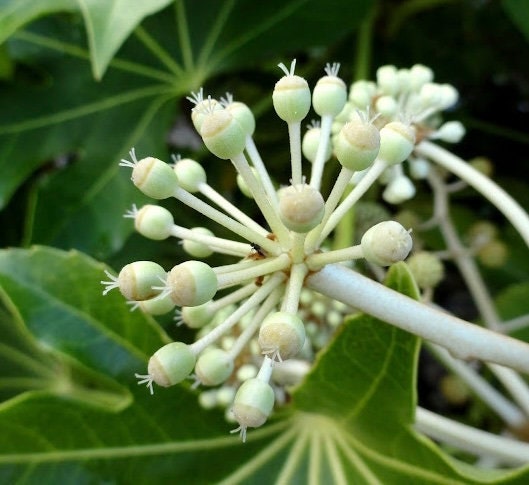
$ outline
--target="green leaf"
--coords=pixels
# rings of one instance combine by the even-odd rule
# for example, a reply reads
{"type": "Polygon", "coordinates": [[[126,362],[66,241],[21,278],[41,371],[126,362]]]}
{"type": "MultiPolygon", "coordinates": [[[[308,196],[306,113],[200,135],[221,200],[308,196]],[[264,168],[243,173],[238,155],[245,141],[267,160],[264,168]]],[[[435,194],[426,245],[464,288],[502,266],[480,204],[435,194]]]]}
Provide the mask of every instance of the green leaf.
{"type": "Polygon", "coordinates": [[[528,42],[529,40],[529,3],[518,0],[503,0],[502,5],[511,20],[525,37],[528,42]]]}
{"type": "MultiPolygon", "coordinates": [[[[273,483],[435,483],[444,484],[492,482],[501,475],[493,474],[483,477],[469,466],[461,466],[445,457],[431,442],[417,435],[412,429],[415,400],[415,374],[418,346],[417,338],[367,316],[357,315],[348,320],[328,348],[322,351],[312,371],[294,393],[294,402],[259,429],[250,431],[246,445],[226,431],[235,426],[226,423],[220,411],[204,411],[197,404],[195,396],[184,387],[157,388],[154,396],[132,384],[133,403],[118,411],[49,392],[28,392],[0,406],[0,479],[4,483],[37,483],[44,479],[56,483],[74,478],[77,483],[108,481],[144,483],[273,483]]],[[[32,251],[15,252],[0,261],[2,268],[19,266],[22,252],[33,265],[54,262],[72,263],[72,272],[80,266],[96,269],[97,265],[75,253],[64,253],[39,248],[32,251]]],[[[18,282],[34,294],[39,284],[57,299],[66,301],[73,279],[59,286],[48,273],[23,269],[18,282]]],[[[114,358],[120,358],[115,345],[131,352],[124,339],[104,337],[118,333],[115,314],[96,327],[105,346],[114,349],[114,358]]],[[[415,297],[416,288],[404,264],[397,264],[389,271],[388,284],[415,297]]],[[[99,301],[88,299],[81,307],[96,313],[104,313],[97,306],[105,305],[105,299],[99,295],[99,301]]],[[[527,474],[506,473],[502,476],[511,478],[510,483],[522,483],[527,474]]],[[[41,327],[52,325],[56,318],[49,320],[41,305],[41,327]]],[[[86,273],[83,286],[89,291],[88,279],[99,277],[86,273]]],[[[119,377],[121,372],[112,366],[108,370],[112,377],[119,377]]],[[[131,337],[139,345],[140,330],[131,337]]],[[[12,282],[7,289],[16,294],[16,286],[12,282]]],[[[35,306],[31,297],[27,306],[35,306]]],[[[56,306],[51,296],[48,304],[56,306]]]]}
{"type": "Polygon", "coordinates": [[[147,2],[138,2],[132,7],[129,0],[76,0],[83,15],[90,46],[93,74],[96,79],[101,79],[115,53],[134,29],[145,17],[159,11],[174,1],[172,0],[151,0],[147,2]]]}
{"type": "MultiPolygon", "coordinates": [[[[124,22],[119,21],[127,2],[85,2],[85,18],[91,29],[93,39],[89,52],[84,44],[81,26],[70,19],[51,17],[33,23],[28,31],[19,31],[7,44],[16,61],[30,65],[29,72],[21,69],[3,89],[0,119],[0,207],[4,207],[29,179],[28,198],[23,244],[33,243],[80,249],[100,258],[106,257],[120,249],[133,226],[120,216],[133,204],[146,200],[130,183],[124,170],[119,170],[117,164],[134,145],[139,156],[150,154],[169,161],[167,139],[178,110],[178,100],[203,84],[206,78],[226,71],[274,55],[278,60],[287,49],[298,49],[301,44],[320,46],[336,41],[356,27],[370,4],[367,0],[351,5],[347,0],[334,0],[334,8],[328,11],[314,0],[259,3],[209,0],[202,2],[177,2],[175,15],[167,15],[168,10],[147,18],[120,50],[120,57],[112,60],[102,82],[94,82],[88,62],[92,57],[101,73],[135,21],[163,3],[147,2],[149,6],[133,9],[124,22]],[[111,5],[116,7],[109,15],[104,14],[111,5]]],[[[197,144],[192,131],[183,120],[184,134],[177,139],[184,150],[197,144]]],[[[271,83],[265,87],[268,96],[271,83]]]]}
{"type": "Polygon", "coordinates": [[[3,0],[0,4],[0,44],[4,42],[11,35],[24,25],[41,16],[57,12],[75,10],[75,0],[40,0],[36,2],[33,0],[3,0]]]}
{"type": "Polygon", "coordinates": [[[13,249],[0,251],[0,283],[4,299],[16,313],[41,346],[50,351],[60,352],[88,367],[108,375],[132,381],[131,369],[141,370],[149,356],[168,339],[150,319],[137,312],[132,313],[116,290],[103,298],[101,280],[108,279],[104,273],[105,266],[75,251],[67,252],[41,247],[36,247],[30,250],[13,249]]]}

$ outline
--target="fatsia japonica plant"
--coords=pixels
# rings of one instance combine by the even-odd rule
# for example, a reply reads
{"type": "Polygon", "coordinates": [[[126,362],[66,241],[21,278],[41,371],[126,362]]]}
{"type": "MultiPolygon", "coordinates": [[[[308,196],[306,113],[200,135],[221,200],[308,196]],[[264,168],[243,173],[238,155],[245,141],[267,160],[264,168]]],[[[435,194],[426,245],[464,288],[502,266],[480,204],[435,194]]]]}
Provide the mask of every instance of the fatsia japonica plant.
{"type": "MultiPolygon", "coordinates": [[[[0,380],[0,481],[7,483],[290,483],[383,484],[526,483],[528,479],[529,347],[523,334],[529,323],[529,311],[523,311],[528,286],[514,285],[503,303],[494,299],[486,269],[503,265],[509,249],[496,225],[481,216],[462,226],[459,194],[476,194],[494,208],[522,241],[519,259],[528,258],[529,215],[491,175],[491,162],[483,158],[465,160],[458,155],[467,128],[457,118],[461,100],[456,86],[420,62],[404,67],[386,64],[374,70],[372,78],[315,53],[287,63],[288,51],[303,39],[318,46],[329,44],[364,20],[358,44],[373,25],[371,2],[331,1],[332,29],[323,29],[319,2],[153,1],[132,9],[124,2],[60,1],[24,9],[14,1],[0,7],[0,23],[14,53],[26,61],[35,49],[45,49],[53,74],[44,84],[63,98],[83,84],[77,61],[90,55],[58,24],[37,23],[34,29],[20,30],[21,24],[52,11],[65,11],[86,25],[93,75],[103,80],[86,102],[29,120],[19,120],[11,104],[4,110],[16,120],[0,126],[0,134],[16,156],[26,170],[44,156],[66,165],[66,179],[44,179],[27,203],[46,221],[28,232],[61,234],[59,247],[75,247],[100,258],[44,246],[0,251],[1,327],[0,356],[7,362],[0,380]],[[268,59],[272,42],[279,65],[267,65],[261,102],[236,79],[238,63],[268,59]],[[434,403],[418,402],[418,373],[436,370],[442,377],[427,380],[441,398],[462,412],[451,415],[434,403]],[[442,301],[454,273],[480,316],[471,318],[442,301]],[[42,144],[28,143],[22,134],[49,126],[42,144]],[[165,131],[177,98],[182,112],[169,136],[165,131]],[[109,257],[131,231],[137,232],[118,258],[109,257]],[[86,201],[78,224],[68,201],[86,201]],[[58,186],[57,181],[92,180],[87,191],[74,184],[58,186]],[[153,98],[119,116],[110,110],[153,98]],[[53,191],[61,201],[49,214],[45,208],[53,191]],[[74,124],[100,109],[109,116],[74,124]],[[78,82],[60,84],[62,69],[78,82]],[[159,10],[150,29],[141,19],[159,10]],[[140,61],[139,45],[155,59],[140,61]],[[134,29],[133,42],[116,51],[134,29]]],[[[42,92],[14,94],[50,109],[42,92]]],[[[16,182],[5,178],[3,195],[15,190],[16,182]]]]}
{"type": "MultiPolygon", "coordinates": [[[[413,182],[403,173],[405,160],[415,178],[427,178],[434,194],[434,208],[430,224],[439,225],[447,246],[447,256],[456,260],[479,306],[483,307],[486,326],[498,331],[498,323],[472,258],[453,230],[447,208],[448,194],[463,182],[475,188],[496,204],[529,244],[529,215],[502,189],[477,170],[433,141],[458,142],[465,132],[462,124],[454,121],[441,124],[438,115],[457,101],[457,92],[452,85],[434,83],[432,70],[419,64],[405,70],[386,65],[378,69],[376,82],[357,81],[347,94],[346,83],[338,76],[339,64],[328,65],[311,93],[307,80],[295,74],[295,60],[289,68],[280,63],[284,76],[276,83],[272,96],[275,112],[287,124],[290,143],[290,177],[287,184],[276,187],[253,140],[256,123],[250,108],[229,93],[219,101],[198,91],[191,96],[193,123],[210,152],[221,160],[229,160],[235,168],[241,189],[255,201],[267,226],[263,226],[237,208],[207,183],[207,174],[197,161],[175,157],[173,165],[149,156],[138,159],[134,150],[119,164],[132,169],[132,183],[146,195],[157,200],[172,197],[234,233],[247,242],[216,237],[207,227],[184,228],[176,224],[169,210],[153,204],[133,208],[125,216],[133,219],[137,231],[151,239],[179,238],[190,257],[206,258],[215,252],[236,257],[236,263],[212,267],[195,258],[178,264],[167,272],[154,261],[137,261],[124,266],[117,277],[108,272],[103,295],[116,287],[133,306],[153,315],[163,314],[177,307],[175,321],[199,331],[194,343],[171,342],[158,349],[149,360],[147,374],[135,374],[153,395],[153,384],[168,388],[192,377],[195,387],[216,388],[201,393],[201,405],[227,404],[227,419],[234,421],[244,443],[248,429],[262,426],[273,411],[275,400],[280,407],[290,400],[290,392],[309,371],[319,348],[325,347],[345,314],[360,311],[426,339],[443,362],[452,368],[515,429],[526,422],[516,405],[509,403],[463,362],[472,358],[487,362],[502,383],[514,391],[514,399],[525,405],[528,390],[514,370],[529,372],[529,346],[510,337],[466,322],[428,304],[443,272],[440,256],[422,250],[412,255],[410,277],[424,290],[423,303],[414,301],[415,287],[405,296],[356,272],[354,261],[363,259],[377,268],[376,274],[383,277],[383,268],[406,260],[413,246],[411,231],[392,219],[369,226],[357,245],[337,249],[328,236],[376,181],[383,178],[386,187],[381,196],[395,205],[414,196],[413,182]],[[333,153],[342,167],[326,199],[320,191],[323,170],[333,153]],[[302,142],[301,125],[312,106],[321,119],[312,123],[302,142]],[[310,178],[303,174],[302,151],[310,162],[310,178]],[[447,174],[439,168],[456,173],[462,181],[447,183],[447,174]],[[193,194],[202,194],[212,205],[193,194]]],[[[460,426],[419,407],[415,416],[418,429],[467,450],[496,456],[500,463],[510,446],[517,450],[517,443],[508,438],[498,454],[498,438],[460,426]],[[467,437],[459,444],[464,433],[474,433],[474,443],[467,437]]],[[[408,274],[399,264],[393,271],[408,274]]],[[[527,454],[511,459],[525,461],[527,454]]]]}

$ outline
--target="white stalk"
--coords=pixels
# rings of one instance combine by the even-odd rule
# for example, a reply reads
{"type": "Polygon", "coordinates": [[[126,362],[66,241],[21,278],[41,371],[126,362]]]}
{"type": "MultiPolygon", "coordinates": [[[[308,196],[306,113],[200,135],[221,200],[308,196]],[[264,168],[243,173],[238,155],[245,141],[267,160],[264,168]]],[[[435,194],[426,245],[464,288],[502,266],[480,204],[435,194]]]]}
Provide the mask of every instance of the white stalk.
{"type": "Polygon", "coordinates": [[[237,303],[247,297],[253,294],[256,291],[257,287],[253,282],[242,287],[237,290],[232,292],[225,296],[216,300],[213,300],[207,304],[207,309],[210,314],[213,315],[219,310],[233,304],[237,303]]]}
{"type": "Polygon", "coordinates": [[[438,415],[420,407],[416,407],[415,428],[430,437],[476,455],[482,455],[497,458],[504,464],[514,466],[526,465],[529,461],[529,444],[518,441],[505,437],[499,436],[468,426],[438,415]]]}
{"type": "Polygon", "coordinates": [[[285,278],[284,273],[275,273],[260,287],[256,290],[254,294],[243,303],[225,320],[203,337],[189,346],[196,355],[200,354],[206,348],[214,343],[235,325],[239,322],[241,318],[251,310],[259,305],[285,278]]]}
{"type": "Polygon", "coordinates": [[[289,241],[289,233],[281,221],[277,211],[271,204],[260,181],[258,181],[251,169],[243,152],[231,159],[237,171],[241,176],[253,195],[255,201],[272,231],[276,236],[281,244],[284,245],[289,241]]]}
{"type": "Polygon", "coordinates": [[[268,231],[244,213],[225,198],[209,185],[205,183],[199,185],[198,189],[203,195],[220,207],[228,214],[246,226],[265,236],[268,234],[268,231]]]}
{"type": "Polygon", "coordinates": [[[271,312],[281,299],[283,288],[284,287],[280,286],[273,291],[259,308],[248,325],[244,329],[228,352],[234,360],[251,339],[254,335],[264,319],[271,312]]]}
{"type": "Polygon", "coordinates": [[[315,271],[321,269],[324,265],[348,261],[363,258],[363,253],[361,245],[358,245],[347,248],[320,253],[315,253],[307,257],[305,262],[311,271],[315,271]]]}
{"type": "Polygon", "coordinates": [[[184,240],[189,240],[205,244],[212,249],[215,248],[216,252],[224,252],[223,250],[227,251],[231,254],[236,254],[242,257],[248,256],[251,252],[251,248],[250,244],[237,242],[230,240],[204,234],[176,225],[174,225],[171,230],[171,236],[184,240]]]}
{"type": "Polygon", "coordinates": [[[283,254],[275,258],[271,258],[267,261],[265,261],[261,264],[249,268],[245,268],[240,270],[227,273],[223,273],[217,276],[218,284],[218,288],[220,289],[235,285],[248,280],[286,269],[291,263],[290,258],[287,254],[283,254]]]}
{"type": "Polygon", "coordinates": [[[384,286],[341,265],[328,265],[319,272],[309,276],[306,280],[308,287],[329,297],[361,310],[379,319],[444,347],[456,357],[463,359],[477,358],[507,366],[529,374],[529,345],[517,340],[477,326],[427,306],[384,286]]]}
{"type": "Polygon", "coordinates": [[[525,328],[529,325],[529,314],[525,314],[520,316],[504,322],[501,326],[500,331],[504,333],[510,333],[525,328]]]}
{"type": "Polygon", "coordinates": [[[515,200],[500,187],[463,160],[441,147],[427,140],[424,140],[415,147],[415,152],[420,155],[426,157],[455,174],[462,179],[479,192],[496,206],[514,226],[523,238],[527,245],[529,245],[529,216],[515,200]]]}
{"type": "Polygon", "coordinates": [[[312,165],[312,168],[310,184],[314,189],[320,190],[321,183],[324,165],[325,165],[325,157],[330,139],[331,129],[334,117],[331,115],[325,115],[321,117],[320,140],[315,159],[312,165]]]}
{"type": "Polygon", "coordinates": [[[303,183],[301,153],[301,122],[295,122],[293,123],[288,123],[288,129],[290,145],[292,177],[292,185],[299,185],[303,183]]]}
{"type": "Polygon", "coordinates": [[[384,161],[377,159],[363,178],[359,182],[330,216],[327,222],[323,228],[317,242],[316,246],[320,245],[346,214],[353,206],[367,191],[385,169],[387,165],[384,161]]]}
{"type": "MultiPolygon", "coordinates": [[[[443,235],[449,251],[459,270],[486,326],[490,329],[496,331],[500,328],[500,318],[492,302],[491,297],[474,260],[462,243],[452,222],[449,210],[449,197],[443,180],[442,180],[433,169],[428,176],[428,180],[434,192],[434,216],[443,235]]],[[[490,364],[489,366],[502,384],[511,394],[517,403],[529,417],[529,387],[513,370],[490,364]]]]}
{"type": "Polygon", "coordinates": [[[268,197],[270,202],[276,211],[277,213],[278,201],[277,192],[274,187],[270,178],[270,176],[264,164],[251,135],[248,135],[246,139],[246,151],[254,167],[259,175],[260,180],[268,197]]]}
{"type": "Polygon", "coordinates": [[[255,231],[210,206],[192,194],[179,187],[175,191],[173,195],[176,199],[180,201],[212,220],[232,231],[250,242],[256,243],[268,252],[274,255],[279,254],[281,250],[278,244],[255,231]]]}
{"type": "Polygon", "coordinates": [[[499,416],[511,427],[514,428],[521,426],[526,420],[524,414],[487,381],[479,374],[464,362],[452,357],[447,350],[431,343],[428,347],[441,362],[450,370],[465,382],[468,387],[499,416]]]}
{"type": "Polygon", "coordinates": [[[308,268],[305,264],[301,263],[292,265],[290,276],[281,309],[282,311],[295,314],[298,310],[301,291],[303,287],[304,279],[308,272],[308,268]]]}
{"type": "Polygon", "coordinates": [[[325,203],[325,209],[324,216],[321,223],[307,235],[306,246],[309,252],[315,248],[321,232],[332,213],[338,204],[350,181],[354,173],[355,172],[344,167],[343,166],[328,197],[325,203]]]}

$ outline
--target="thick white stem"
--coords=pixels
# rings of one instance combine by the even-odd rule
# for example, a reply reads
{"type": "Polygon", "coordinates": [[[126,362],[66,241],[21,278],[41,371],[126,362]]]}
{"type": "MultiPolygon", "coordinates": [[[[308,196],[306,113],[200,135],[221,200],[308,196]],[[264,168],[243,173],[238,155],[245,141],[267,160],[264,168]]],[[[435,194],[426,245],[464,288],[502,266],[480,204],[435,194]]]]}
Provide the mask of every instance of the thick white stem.
{"type": "Polygon", "coordinates": [[[301,122],[296,122],[294,123],[288,123],[288,128],[290,144],[291,159],[292,181],[292,185],[299,185],[303,183],[302,169],[301,150],[301,136],[300,132],[301,128],[301,122]]]}
{"type": "Polygon", "coordinates": [[[450,152],[431,142],[425,140],[416,145],[415,152],[420,155],[426,157],[455,174],[462,179],[479,192],[496,206],[514,226],[523,238],[527,245],[529,245],[529,216],[515,200],[500,187],[463,160],[450,152]]]}
{"type": "Polygon", "coordinates": [[[463,359],[475,358],[496,363],[529,373],[529,345],[517,340],[482,328],[422,304],[341,265],[328,265],[320,271],[308,277],[306,281],[309,288],[363,311],[375,317],[444,347],[454,356],[463,359]]]}
{"type": "Polygon", "coordinates": [[[417,406],[415,428],[432,438],[477,455],[482,455],[497,458],[504,464],[514,466],[526,465],[529,461],[529,444],[485,432],[438,415],[417,406]]]}
{"type": "Polygon", "coordinates": [[[251,135],[248,135],[246,139],[246,151],[255,169],[256,169],[262,184],[270,202],[276,211],[277,211],[278,202],[277,193],[271,181],[270,176],[264,164],[251,135]]]}

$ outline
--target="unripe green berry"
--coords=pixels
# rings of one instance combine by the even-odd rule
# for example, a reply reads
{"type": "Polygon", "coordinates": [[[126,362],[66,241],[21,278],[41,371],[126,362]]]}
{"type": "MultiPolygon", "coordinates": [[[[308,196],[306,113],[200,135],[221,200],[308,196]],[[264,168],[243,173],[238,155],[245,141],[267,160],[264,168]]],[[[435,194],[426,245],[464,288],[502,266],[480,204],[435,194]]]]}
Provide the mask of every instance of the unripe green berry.
{"type": "Polygon", "coordinates": [[[397,93],[399,89],[399,79],[398,72],[395,66],[391,65],[386,65],[378,68],[377,73],[376,71],[377,84],[380,90],[385,94],[393,95],[397,93]]]}
{"type": "Polygon", "coordinates": [[[371,104],[372,99],[376,92],[376,87],[374,83],[369,81],[361,80],[352,84],[349,95],[349,99],[357,108],[364,109],[368,108],[371,104]]]}
{"type": "Polygon", "coordinates": [[[411,180],[405,175],[401,175],[390,181],[390,182],[384,191],[382,195],[383,199],[387,202],[393,204],[399,204],[405,201],[411,199],[415,195],[416,191],[415,187],[411,180]]]}
{"type": "Polygon", "coordinates": [[[132,175],[132,180],[135,186],[139,188],[146,195],[155,199],[165,199],[172,196],[178,186],[178,179],[171,166],[160,160],[153,157],[147,157],[134,164],[132,175]]]}
{"type": "Polygon", "coordinates": [[[508,249],[505,243],[501,241],[497,240],[492,240],[486,244],[481,247],[477,254],[479,261],[485,266],[491,268],[498,268],[504,265],[507,259],[508,255],[508,249]]]}
{"type": "Polygon", "coordinates": [[[376,111],[382,115],[389,118],[393,117],[398,111],[399,107],[397,102],[395,98],[389,95],[380,96],[376,101],[375,106],[376,111]]]}
{"type": "Polygon", "coordinates": [[[202,100],[192,109],[191,114],[192,121],[195,128],[198,133],[200,133],[203,121],[208,116],[208,112],[216,111],[224,109],[220,102],[215,99],[209,97],[206,99],[202,100]]]}
{"type": "Polygon", "coordinates": [[[172,342],[160,348],[150,359],[148,365],[148,372],[154,382],[163,387],[168,387],[183,381],[190,375],[195,365],[196,357],[189,346],[181,342],[172,342]]]}
{"type": "Polygon", "coordinates": [[[171,291],[170,293],[173,300],[178,306],[197,306],[205,303],[212,299],[216,292],[218,287],[217,278],[215,273],[210,266],[200,261],[187,261],[172,268],[167,277],[166,285],[171,291]]]}
{"type": "Polygon", "coordinates": [[[491,160],[485,157],[477,157],[469,161],[469,164],[475,169],[487,177],[491,177],[493,173],[494,169],[493,164],[491,160]]]}
{"type": "Polygon", "coordinates": [[[336,141],[335,150],[335,154],[339,161],[345,168],[355,171],[360,171],[369,167],[378,155],[380,147],[380,136],[379,132],[375,126],[369,123],[365,123],[359,120],[355,120],[347,123],[343,126],[336,141]]]}
{"type": "Polygon", "coordinates": [[[129,300],[139,301],[151,299],[159,293],[159,290],[154,290],[153,286],[160,286],[160,280],[166,278],[166,273],[164,269],[156,263],[149,261],[136,261],[123,267],[118,276],[119,289],[123,296],[129,300]]]}
{"type": "Polygon", "coordinates": [[[275,399],[274,391],[268,383],[257,378],[253,378],[246,381],[241,385],[236,393],[232,409],[235,418],[242,428],[253,428],[261,426],[265,423],[273,408],[275,399]]]}
{"type": "Polygon", "coordinates": [[[207,183],[207,178],[205,170],[199,163],[191,159],[187,158],[177,161],[173,168],[178,177],[179,185],[184,189],[192,193],[198,192],[201,185],[207,183]]]}
{"type": "Polygon", "coordinates": [[[209,306],[207,302],[206,304],[190,307],[183,307],[181,311],[182,311],[182,319],[185,324],[190,328],[197,329],[201,328],[211,322],[212,318],[212,313],[208,310],[209,306]]]}
{"type": "Polygon", "coordinates": [[[298,233],[307,233],[321,222],[323,218],[325,206],[324,200],[320,192],[316,189],[306,184],[300,184],[286,187],[279,192],[279,214],[282,222],[288,229],[298,233]]]}
{"type": "MultiPolygon", "coordinates": [[[[239,174],[237,174],[236,181],[238,187],[242,194],[247,197],[251,199],[253,199],[253,195],[251,191],[243,177],[239,174]]],[[[260,177],[258,172],[257,171],[254,167],[250,167],[253,174],[255,178],[259,181],[260,181],[260,177]]]]}
{"type": "Polygon", "coordinates": [[[276,84],[272,96],[274,108],[277,114],[280,118],[288,123],[294,123],[299,122],[305,118],[310,110],[311,100],[311,95],[309,87],[305,79],[296,75],[289,75],[281,78],[276,84]]]}
{"type": "Polygon", "coordinates": [[[261,325],[259,333],[259,345],[264,353],[277,355],[280,360],[286,360],[291,358],[298,354],[302,347],[305,341],[305,330],[302,320],[295,314],[284,312],[277,312],[267,316],[261,325]]]}
{"type": "MultiPolygon", "coordinates": [[[[207,244],[187,239],[183,243],[183,247],[186,252],[190,255],[197,258],[205,258],[213,254],[213,251],[207,244]]],[[[209,229],[202,227],[195,227],[190,230],[199,234],[210,236],[214,235],[209,229]]]]}
{"type": "Polygon", "coordinates": [[[200,134],[207,148],[216,156],[222,159],[231,159],[243,152],[246,142],[246,134],[239,122],[233,117],[229,111],[225,109],[209,113],[204,119],[201,127],[200,134]]]}
{"type": "Polygon", "coordinates": [[[144,312],[150,315],[162,315],[167,313],[171,311],[175,306],[174,302],[169,295],[163,295],[163,294],[148,300],[139,301],[138,304],[140,309],[144,312]]]}
{"type": "Polygon", "coordinates": [[[171,235],[171,231],[174,225],[174,220],[172,214],[166,209],[162,207],[154,205],[144,205],[138,212],[135,217],[134,225],[136,230],[142,235],[153,240],[163,240],[167,238],[171,235]]]}
{"type": "Polygon", "coordinates": [[[415,136],[414,129],[410,126],[400,122],[390,122],[383,127],[380,131],[380,147],[379,158],[384,161],[389,165],[397,164],[406,160],[413,150],[415,142],[415,136]]]}
{"type": "Polygon", "coordinates": [[[405,259],[408,255],[412,247],[412,240],[408,231],[398,223],[394,221],[384,221],[370,228],[363,236],[361,240],[361,245],[364,257],[369,262],[383,266],[388,266],[392,264],[405,259]]]}
{"type": "Polygon", "coordinates": [[[341,112],[346,102],[347,98],[346,86],[342,79],[334,75],[328,75],[319,79],[313,91],[312,100],[314,110],[318,115],[323,116],[327,115],[336,116],[341,112]]]}
{"type": "Polygon", "coordinates": [[[444,266],[440,258],[430,252],[420,251],[410,256],[410,257],[407,261],[409,268],[417,284],[421,289],[432,288],[436,287],[442,280],[444,276],[444,266]]]}
{"type": "MultiPolygon", "coordinates": [[[[302,152],[306,159],[313,163],[316,158],[316,156],[320,142],[321,136],[321,127],[313,127],[305,132],[302,142],[302,152]]],[[[332,152],[331,144],[329,143],[327,146],[327,150],[323,160],[327,161],[331,158],[332,152]]]]}
{"type": "Polygon", "coordinates": [[[244,103],[235,101],[237,102],[232,102],[226,105],[225,109],[229,111],[235,120],[239,122],[243,130],[246,134],[251,136],[254,132],[256,127],[255,118],[252,112],[248,106],[244,103]]]}
{"type": "Polygon", "coordinates": [[[474,247],[481,247],[488,243],[497,238],[499,232],[497,227],[493,224],[487,221],[478,221],[471,225],[467,232],[466,237],[469,244],[474,247]]]}
{"type": "Polygon", "coordinates": [[[212,348],[204,351],[198,358],[195,368],[195,374],[202,384],[209,386],[216,386],[226,381],[233,371],[234,365],[232,357],[224,350],[216,348],[212,348]]]}

